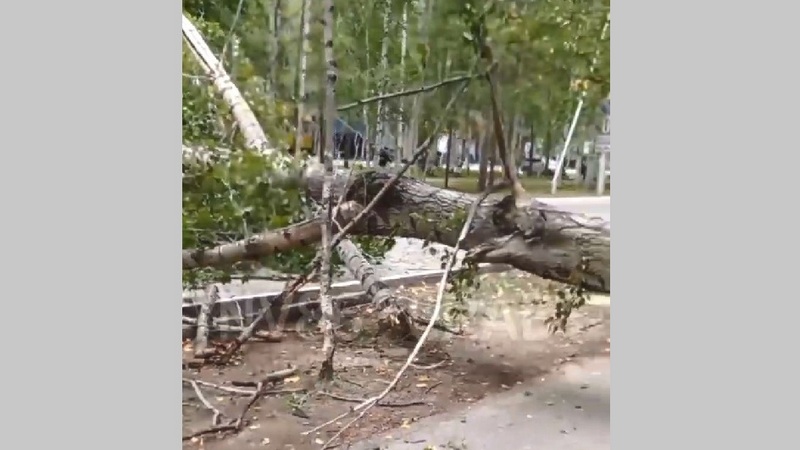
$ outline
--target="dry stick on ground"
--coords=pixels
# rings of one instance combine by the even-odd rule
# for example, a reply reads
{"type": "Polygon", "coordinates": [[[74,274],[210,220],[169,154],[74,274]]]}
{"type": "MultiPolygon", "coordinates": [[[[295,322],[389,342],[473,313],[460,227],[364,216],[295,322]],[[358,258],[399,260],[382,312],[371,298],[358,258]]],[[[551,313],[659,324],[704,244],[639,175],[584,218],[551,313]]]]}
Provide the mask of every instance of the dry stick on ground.
{"type": "MultiPolygon", "coordinates": [[[[404,407],[418,405],[424,405],[428,403],[424,401],[418,400],[411,400],[413,401],[395,402],[378,402],[376,406],[389,407],[404,407]]],[[[321,391],[318,393],[337,400],[355,403],[361,403],[366,400],[362,398],[357,398],[344,396],[325,391],[321,391]]]]}
{"type": "Polygon", "coordinates": [[[213,350],[211,352],[207,351],[209,331],[212,325],[212,311],[214,306],[220,297],[219,292],[219,287],[215,284],[211,284],[207,290],[207,300],[202,304],[198,315],[197,324],[194,353],[195,357],[202,358],[209,356],[214,353],[213,350]]]}
{"type": "Polygon", "coordinates": [[[220,425],[206,429],[201,430],[182,437],[183,441],[191,440],[205,435],[214,434],[233,431],[238,431],[239,427],[235,424],[224,424],[220,425]]]}
{"type": "Polygon", "coordinates": [[[241,429],[245,422],[245,417],[254,404],[264,395],[267,393],[266,386],[271,385],[276,382],[295,374],[297,372],[297,368],[291,366],[286,369],[274,372],[268,374],[258,382],[255,391],[235,422],[237,429],[241,429]]]}
{"type": "Polygon", "coordinates": [[[196,381],[192,380],[191,379],[190,383],[196,394],[198,398],[202,403],[205,407],[213,412],[212,421],[212,426],[218,426],[222,413],[206,399],[196,381]]]}
{"type": "MultiPolygon", "coordinates": [[[[291,366],[286,369],[281,370],[268,374],[256,383],[256,390],[251,392],[249,401],[242,410],[237,418],[232,420],[228,424],[218,425],[217,422],[218,418],[217,416],[218,410],[205,401],[201,394],[198,394],[206,407],[213,410],[215,413],[214,426],[207,429],[201,430],[183,437],[183,441],[206,435],[232,431],[236,432],[240,431],[246,422],[245,417],[254,404],[262,397],[266,394],[273,393],[279,393],[283,391],[267,391],[266,387],[289,376],[293,375],[297,372],[297,368],[291,366]]],[[[188,380],[195,387],[198,383],[194,380],[188,380]]],[[[214,386],[216,389],[220,386],[214,386]]]]}
{"type": "Polygon", "coordinates": [[[406,361],[389,385],[379,394],[364,401],[347,412],[313,429],[302,434],[307,435],[341,419],[354,412],[361,411],[358,416],[343,427],[322,446],[326,448],[354,423],[366,414],[366,412],[374,406],[387,395],[397,384],[402,376],[415,359],[428,337],[440,312],[450,273],[457,258],[457,253],[461,244],[466,237],[480,205],[490,194],[506,187],[510,183],[504,183],[499,185],[493,186],[480,195],[473,204],[462,227],[458,240],[455,244],[448,260],[438,287],[434,309],[429,322],[406,361]]]}
{"type": "Polygon", "coordinates": [[[234,387],[225,386],[208,382],[201,380],[196,379],[182,378],[182,382],[190,384],[196,384],[214,389],[231,394],[243,396],[249,396],[253,395],[254,391],[253,390],[241,389],[234,387]]]}
{"type": "Polygon", "coordinates": [[[283,380],[297,373],[297,368],[293,366],[290,366],[284,369],[269,373],[257,382],[249,381],[234,381],[231,383],[235,386],[246,387],[257,387],[259,384],[272,383],[283,380]]]}

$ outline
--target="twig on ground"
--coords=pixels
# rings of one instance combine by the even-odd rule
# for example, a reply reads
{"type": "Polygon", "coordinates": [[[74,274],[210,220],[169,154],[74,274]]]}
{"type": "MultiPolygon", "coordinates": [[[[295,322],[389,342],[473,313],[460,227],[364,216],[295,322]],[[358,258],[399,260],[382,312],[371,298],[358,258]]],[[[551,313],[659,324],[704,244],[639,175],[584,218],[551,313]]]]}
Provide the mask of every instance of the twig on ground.
{"type": "Polygon", "coordinates": [[[191,379],[190,383],[194,391],[198,398],[205,407],[213,412],[212,421],[212,426],[218,426],[222,413],[212,404],[206,399],[199,386],[197,382],[191,379]]]}
{"type": "Polygon", "coordinates": [[[200,430],[191,434],[182,436],[183,441],[191,440],[206,435],[211,434],[215,434],[223,432],[238,431],[239,427],[235,424],[226,424],[212,427],[207,429],[200,430]]]}
{"type": "Polygon", "coordinates": [[[431,391],[437,387],[442,384],[442,381],[437,381],[429,386],[424,392],[426,394],[430,393],[431,391]]]}
{"type": "Polygon", "coordinates": [[[195,379],[183,378],[182,381],[189,384],[196,384],[207,387],[212,388],[224,392],[232,394],[244,396],[248,396],[252,395],[255,391],[244,389],[239,389],[235,387],[230,387],[195,379]]]}
{"type": "Polygon", "coordinates": [[[258,387],[259,385],[277,382],[294,375],[297,373],[297,368],[292,366],[288,367],[288,368],[269,373],[263,378],[257,382],[249,381],[232,381],[231,384],[238,387],[258,387]]]}
{"type": "Polygon", "coordinates": [[[233,423],[237,427],[237,431],[241,429],[245,422],[245,418],[247,414],[252,407],[265,393],[265,387],[266,383],[259,382],[255,392],[250,398],[250,399],[243,409],[238,417],[233,423]]]}
{"type": "Polygon", "coordinates": [[[490,187],[475,200],[469,212],[448,260],[438,286],[436,302],[429,322],[406,361],[390,383],[380,394],[365,400],[347,412],[321,425],[303,433],[305,436],[337,421],[351,413],[360,412],[356,417],[341,428],[322,446],[326,448],[333,442],[346,430],[362,417],[373,407],[394,389],[402,376],[415,359],[431,332],[440,313],[450,273],[456,260],[458,251],[462,243],[468,234],[472,223],[480,205],[490,194],[508,186],[510,181],[490,187]]]}
{"type": "Polygon", "coordinates": [[[220,297],[219,293],[219,289],[216,284],[212,284],[206,289],[208,299],[201,305],[197,320],[197,327],[194,348],[194,354],[196,358],[203,358],[209,356],[214,353],[213,349],[208,351],[208,337],[209,331],[212,326],[212,309],[220,297]]]}
{"type": "MultiPolygon", "coordinates": [[[[377,406],[388,407],[404,407],[418,405],[423,405],[429,403],[421,400],[411,400],[413,401],[393,402],[378,402],[377,406]]],[[[321,391],[318,393],[337,400],[355,403],[361,403],[367,400],[362,398],[349,397],[325,391],[321,391]]]]}
{"type": "Polygon", "coordinates": [[[442,366],[443,365],[449,360],[446,359],[430,365],[424,366],[418,365],[413,363],[410,365],[416,369],[423,370],[430,370],[435,369],[442,366]]]}

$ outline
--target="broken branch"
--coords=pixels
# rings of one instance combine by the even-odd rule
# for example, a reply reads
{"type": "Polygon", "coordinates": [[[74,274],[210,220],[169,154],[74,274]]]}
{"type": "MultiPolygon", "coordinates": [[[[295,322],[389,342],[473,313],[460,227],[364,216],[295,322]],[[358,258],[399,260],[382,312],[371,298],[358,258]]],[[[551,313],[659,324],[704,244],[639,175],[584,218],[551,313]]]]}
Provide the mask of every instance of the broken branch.
{"type": "Polygon", "coordinates": [[[356,108],[368,104],[376,102],[400,97],[409,96],[438,89],[451,84],[474,79],[482,75],[481,73],[473,73],[449,78],[433,84],[391,93],[374,96],[355,101],[338,107],[337,110],[341,112],[356,108]]]}

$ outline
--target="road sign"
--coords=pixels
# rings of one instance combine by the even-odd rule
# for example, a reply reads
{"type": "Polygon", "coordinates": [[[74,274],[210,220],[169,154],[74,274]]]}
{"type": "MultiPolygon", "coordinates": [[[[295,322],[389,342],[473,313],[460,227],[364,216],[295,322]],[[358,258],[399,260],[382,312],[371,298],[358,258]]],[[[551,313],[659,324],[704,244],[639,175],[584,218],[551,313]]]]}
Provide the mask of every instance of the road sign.
{"type": "Polygon", "coordinates": [[[610,133],[610,98],[607,98],[601,105],[601,111],[604,116],[600,124],[597,128],[599,133],[596,137],[595,142],[595,150],[600,153],[610,153],[611,144],[610,133]]]}
{"type": "Polygon", "coordinates": [[[596,137],[594,147],[596,152],[600,153],[601,152],[606,153],[610,152],[611,147],[611,143],[610,134],[601,134],[596,137]]]}

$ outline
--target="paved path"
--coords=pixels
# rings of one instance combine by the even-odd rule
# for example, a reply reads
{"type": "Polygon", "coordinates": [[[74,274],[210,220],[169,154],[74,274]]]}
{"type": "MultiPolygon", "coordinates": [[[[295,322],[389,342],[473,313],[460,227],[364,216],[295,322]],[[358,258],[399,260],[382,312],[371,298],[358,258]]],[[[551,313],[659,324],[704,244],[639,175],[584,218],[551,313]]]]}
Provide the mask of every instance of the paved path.
{"type": "Polygon", "coordinates": [[[426,444],[446,448],[446,444],[465,444],[464,448],[471,450],[605,450],[610,448],[610,360],[607,356],[579,361],[564,366],[557,372],[546,376],[544,380],[517,387],[508,392],[482,400],[464,411],[426,418],[409,429],[392,431],[388,435],[350,446],[350,450],[421,450],[426,444]]]}

